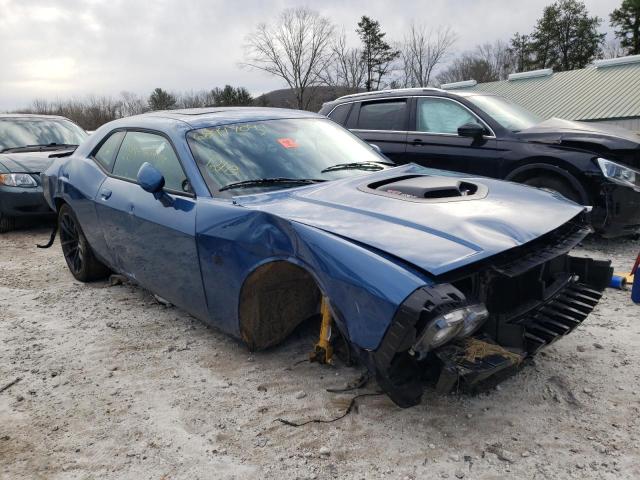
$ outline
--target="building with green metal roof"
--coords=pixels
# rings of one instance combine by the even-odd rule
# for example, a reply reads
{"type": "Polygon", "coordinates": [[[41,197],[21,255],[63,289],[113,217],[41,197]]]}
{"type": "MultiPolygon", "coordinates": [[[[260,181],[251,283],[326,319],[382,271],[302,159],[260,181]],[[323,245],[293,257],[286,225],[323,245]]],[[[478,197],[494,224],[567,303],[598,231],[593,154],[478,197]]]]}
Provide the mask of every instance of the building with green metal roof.
{"type": "Polygon", "coordinates": [[[442,85],[447,90],[481,91],[503,96],[545,118],[557,117],[566,119],[613,124],[640,132],[640,55],[596,61],[587,68],[569,71],[557,72],[547,69],[511,74],[507,80],[479,84],[473,80],[442,85]]]}

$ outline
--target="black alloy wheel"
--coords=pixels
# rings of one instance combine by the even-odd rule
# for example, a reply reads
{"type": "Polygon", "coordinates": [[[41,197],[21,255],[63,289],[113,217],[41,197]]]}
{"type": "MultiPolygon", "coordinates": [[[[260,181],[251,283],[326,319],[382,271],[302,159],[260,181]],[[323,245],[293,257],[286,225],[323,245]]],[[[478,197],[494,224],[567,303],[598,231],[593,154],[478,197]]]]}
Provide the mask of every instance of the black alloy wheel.
{"type": "Polygon", "coordinates": [[[85,236],[74,212],[66,203],[60,208],[58,220],[58,225],[62,251],[68,267],[75,278],[80,281],[85,282],[105,278],[110,274],[110,270],[95,257],[94,253],[85,236]]]}

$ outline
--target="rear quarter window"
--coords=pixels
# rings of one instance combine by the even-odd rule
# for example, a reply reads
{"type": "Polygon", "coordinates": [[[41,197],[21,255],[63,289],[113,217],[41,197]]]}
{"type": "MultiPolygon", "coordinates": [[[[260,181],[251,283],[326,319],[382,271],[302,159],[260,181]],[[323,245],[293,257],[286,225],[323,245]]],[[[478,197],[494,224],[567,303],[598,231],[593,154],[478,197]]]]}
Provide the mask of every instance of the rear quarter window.
{"type": "Polygon", "coordinates": [[[345,125],[353,103],[346,103],[348,104],[343,104],[336,107],[329,113],[328,117],[335,122],[341,125],[345,125]]]}
{"type": "Polygon", "coordinates": [[[407,100],[398,100],[379,102],[369,102],[361,104],[357,124],[357,129],[368,130],[381,130],[402,131],[406,130],[407,100]]]}
{"type": "Polygon", "coordinates": [[[119,148],[125,135],[125,131],[120,131],[112,134],[105,140],[92,157],[103,167],[103,168],[109,172],[112,170],[114,161],[119,148]]]}

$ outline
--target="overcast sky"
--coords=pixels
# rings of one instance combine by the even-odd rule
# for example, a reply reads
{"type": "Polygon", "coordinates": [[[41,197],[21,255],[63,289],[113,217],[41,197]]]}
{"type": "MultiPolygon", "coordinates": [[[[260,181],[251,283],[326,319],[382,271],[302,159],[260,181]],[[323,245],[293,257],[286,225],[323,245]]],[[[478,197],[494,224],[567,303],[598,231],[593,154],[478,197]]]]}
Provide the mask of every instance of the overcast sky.
{"type": "MultiPolygon", "coordinates": [[[[550,0],[370,0],[363,1],[327,0],[320,2],[286,0],[263,1],[251,0],[57,0],[0,0],[0,111],[26,106],[35,98],[50,99],[76,97],[92,94],[117,96],[123,89],[146,95],[155,87],[178,91],[207,89],[228,84],[247,87],[254,95],[285,86],[282,81],[259,72],[242,70],[237,64],[242,61],[245,36],[261,21],[268,21],[286,7],[306,5],[329,17],[339,29],[344,28],[356,43],[354,30],[360,15],[368,15],[380,21],[390,40],[400,40],[408,24],[413,21],[432,27],[449,26],[457,33],[456,52],[464,51],[479,43],[500,39],[508,40],[514,32],[528,33],[550,0]]],[[[619,5],[620,0],[585,0],[590,13],[605,18],[601,30],[608,31],[608,14],[619,5]]]]}

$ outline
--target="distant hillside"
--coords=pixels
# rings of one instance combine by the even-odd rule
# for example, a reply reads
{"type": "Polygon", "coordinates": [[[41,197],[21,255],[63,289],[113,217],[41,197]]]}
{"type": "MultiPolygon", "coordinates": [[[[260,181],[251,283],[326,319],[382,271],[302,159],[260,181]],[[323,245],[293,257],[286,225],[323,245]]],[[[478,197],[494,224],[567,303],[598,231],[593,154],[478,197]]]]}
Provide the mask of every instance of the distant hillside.
{"type": "MultiPolygon", "coordinates": [[[[319,110],[324,102],[333,100],[341,96],[357,92],[358,90],[342,87],[331,87],[320,86],[316,87],[312,87],[308,89],[309,93],[313,98],[309,106],[308,110],[315,112],[319,110]]],[[[283,108],[297,108],[295,96],[293,89],[282,89],[269,92],[259,96],[255,100],[255,104],[259,106],[263,106],[283,108]]]]}

